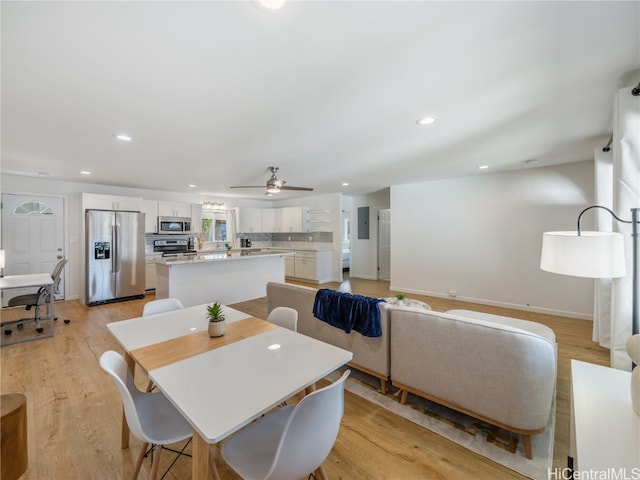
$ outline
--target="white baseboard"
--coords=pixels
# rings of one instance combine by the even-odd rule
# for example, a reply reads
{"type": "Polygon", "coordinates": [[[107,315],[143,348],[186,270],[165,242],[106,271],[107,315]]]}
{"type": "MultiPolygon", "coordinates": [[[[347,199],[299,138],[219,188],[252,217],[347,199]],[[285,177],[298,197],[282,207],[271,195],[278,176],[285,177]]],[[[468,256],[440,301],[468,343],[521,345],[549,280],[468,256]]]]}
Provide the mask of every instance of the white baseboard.
{"type": "MultiPolygon", "coordinates": [[[[573,318],[584,320],[593,321],[593,316],[576,312],[567,311],[533,306],[494,301],[493,300],[473,298],[470,297],[456,296],[455,300],[491,306],[514,309],[523,311],[540,313],[573,318]]],[[[454,299],[450,295],[437,292],[424,291],[414,289],[400,288],[390,285],[390,290],[399,291],[406,293],[411,293],[439,298],[454,299]]]]}

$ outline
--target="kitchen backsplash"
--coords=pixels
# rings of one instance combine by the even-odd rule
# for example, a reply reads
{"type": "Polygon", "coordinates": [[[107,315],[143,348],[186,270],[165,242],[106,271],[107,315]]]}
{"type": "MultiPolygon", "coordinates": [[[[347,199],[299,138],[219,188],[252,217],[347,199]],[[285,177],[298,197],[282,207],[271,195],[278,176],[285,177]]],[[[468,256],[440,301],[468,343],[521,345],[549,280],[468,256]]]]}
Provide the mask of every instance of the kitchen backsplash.
{"type": "Polygon", "coordinates": [[[236,235],[236,239],[251,239],[252,243],[277,242],[294,242],[298,243],[303,242],[333,243],[333,232],[297,232],[295,233],[242,233],[236,235]]]}

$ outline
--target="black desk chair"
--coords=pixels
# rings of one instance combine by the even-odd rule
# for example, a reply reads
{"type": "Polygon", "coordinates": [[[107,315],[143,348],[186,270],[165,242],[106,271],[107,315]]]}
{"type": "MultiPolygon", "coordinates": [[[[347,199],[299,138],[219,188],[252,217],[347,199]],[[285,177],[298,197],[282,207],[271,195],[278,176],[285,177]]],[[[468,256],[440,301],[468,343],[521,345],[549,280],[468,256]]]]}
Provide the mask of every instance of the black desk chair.
{"type": "MultiPolygon", "coordinates": [[[[25,306],[25,310],[31,310],[32,307],[36,307],[33,319],[23,319],[2,324],[2,326],[10,324],[16,323],[18,328],[22,328],[24,324],[31,321],[35,322],[36,330],[40,334],[43,330],[41,325],[40,306],[46,304],[46,314],[49,315],[49,295],[47,287],[40,287],[36,293],[21,295],[11,298],[8,303],[8,307],[19,306],[25,306]]],[[[51,275],[53,282],[53,293],[59,293],[59,288],[62,272],[68,260],[62,258],[55,267],[51,275]]],[[[5,335],[11,335],[11,329],[4,330],[5,335]]],[[[63,318],[65,324],[71,323],[69,319],[63,318]]],[[[53,320],[57,320],[56,316],[53,320]]]]}

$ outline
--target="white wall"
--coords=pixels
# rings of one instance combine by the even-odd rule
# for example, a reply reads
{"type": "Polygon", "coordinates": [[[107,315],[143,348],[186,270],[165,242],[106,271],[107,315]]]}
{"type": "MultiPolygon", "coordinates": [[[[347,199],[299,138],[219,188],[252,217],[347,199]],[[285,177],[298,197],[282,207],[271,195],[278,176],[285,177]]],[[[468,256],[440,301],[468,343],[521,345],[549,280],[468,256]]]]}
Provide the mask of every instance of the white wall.
{"type": "Polygon", "coordinates": [[[246,199],[228,198],[205,196],[196,193],[190,194],[154,190],[136,189],[84,183],[58,181],[50,178],[32,177],[3,174],[0,177],[0,189],[1,193],[24,194],[35,194],[62,197],[65,202],[65,255],[69,262],[65,270],[65,298],[70,299],[80,298],[81,282],[84,274],[81,270],[81,254],[82,250],[80,242],[84,242],[84,234],[81,230],[82,221],[81,202],[81,196],[82,192],[139,197],[156,200],[170,200],[180,202],[201,203],[206,200],[213,201],[223,201],[228,207],[232,205],[245,206],[268,207],[270,203],[246,199]]]}
{"type": "MultiPolygon", "coordinates": [[[[354,196],[350,196],[351,222],[351,256],[350,277],[376,280],[378,277],[378,211],[381,209],[390,208],[390,196],[389,189],[384,189],[368,195],[354,196]],[[369,207],[369,239],[358,239],[358,225],[357,212],[359,207],[369,207]]],[[[394,213],[392,210],[392,218],[391,223],[393,226],[394,218],[394,213]]]]}
{"type": "MultiPolygon", "coordinates": [[[[593,162],[581,162],[555,167],[545,167],[391,187],[391,288],[395,290],[447,297],[452,289],[460,299],[591,319],[593,310],[593,280],[550,274],[539,269],[539,258],[543,231],[575,230],[578,213],[593,202],[593,162]]],[[[585,219],[587,228],[592,219],[585,219]]]]}

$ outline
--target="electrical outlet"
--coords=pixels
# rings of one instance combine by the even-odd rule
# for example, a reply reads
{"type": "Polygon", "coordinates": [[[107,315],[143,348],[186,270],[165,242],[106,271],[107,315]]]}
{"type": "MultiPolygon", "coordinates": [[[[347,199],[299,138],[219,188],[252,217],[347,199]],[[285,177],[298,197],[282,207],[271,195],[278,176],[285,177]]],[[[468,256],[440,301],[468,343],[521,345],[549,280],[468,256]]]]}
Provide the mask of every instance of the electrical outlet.
{"type": "Polygon", "coordinates": [[[309,240],[310,242],[314,239],[313,238],[312,236],[309,236],[309,240]]]}

